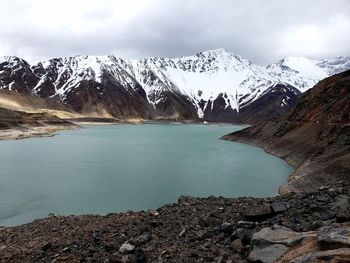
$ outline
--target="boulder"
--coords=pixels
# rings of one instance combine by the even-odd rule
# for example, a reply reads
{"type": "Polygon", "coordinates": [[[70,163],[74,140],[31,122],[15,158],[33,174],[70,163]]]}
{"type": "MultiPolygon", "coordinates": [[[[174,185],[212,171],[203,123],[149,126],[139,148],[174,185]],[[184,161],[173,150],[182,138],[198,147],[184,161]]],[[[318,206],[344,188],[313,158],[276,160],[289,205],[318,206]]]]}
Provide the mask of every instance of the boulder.
{"type": "Polygon", "coordinates": [[[251,243],[254,246],[266,246],[276,244],[282,244],[286,246],[291,246],[297,243],[302,239],[308,235],[304,235],[306,234],[296,232],[286,227],[278,225],[274,225],[273,227],[264,228],[258,232],[253,235],[251,243]]]}
{"type": "Polygon", "coordinates": [[[270,246],[262,248],[258,247],[254,247],[254,248],[250,253],[247,259],[251,262],[273,263],[281,257],[288,249],[288,247],[284,245],[280,244],[275,244],[270,246]]]}
{"type": "Polygon", "coordinates": [[[248,259],[253,262],[276,262],[289,248],[293,246],[298,245],[303,241],[309,238],[315,238],[316,234],[313,232],[299,233],[292,230],[284,226],[274,225],[273,227],[263,228],[258,232],[254,234],[251,241],[251,245],[253,249],[250,253],[248,259]]]}
{"type": "Polygon", "coordinates": [[[245,216],[248,220],[262,220],[272,215],[273,213],[271,208],[270,205],[264,204],[260,205],[258,205],[249,207],[246,209],[245,216]]]}

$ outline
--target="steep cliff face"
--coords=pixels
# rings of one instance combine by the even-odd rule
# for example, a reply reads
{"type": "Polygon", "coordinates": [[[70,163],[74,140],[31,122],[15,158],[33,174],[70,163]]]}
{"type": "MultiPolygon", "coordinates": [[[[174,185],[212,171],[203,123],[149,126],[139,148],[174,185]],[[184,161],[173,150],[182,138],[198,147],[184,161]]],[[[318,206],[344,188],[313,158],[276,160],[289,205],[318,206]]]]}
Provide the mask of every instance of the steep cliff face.
{"type": "Polygon", "coordinates": [[[306,91],[323,78],[350,67],[350,58],[345,57],[328,60],[316,61],[303,58],[286,58],[266,67],[259,66],[231,52],[221,49],[216,49],[197,53],[192,56],[176,58],[149,58],[134,60],[126,60],[112,56],[78,56],[52,59],[40,62],[32,67],[22,59],[14,57],[6,57],[0,58],[0,88],[59,101],[64,103],[78,112],[106,117],[129,118],[155,118],[201,120],[213,122],[248,122],[255,123],[271,117],[279,116],[294,107],[293,99],[287,103],[281,103],[281,100],[291,97],[291,86],[302,92],[306,91]],[[277,91],[272,88],[278,84],[290,87],[277,91]],[[281,94],[279,100],[276,96],[277,93],[281,94]]]}
{"type": "Polygon", "coordinates": [[[331,185],[338,181],[350,181],[350,167],[350,70],[325,79],[321,81],[313,88],[304,93],[299,102],[291,113],[278,120],[268,121],[248,128],[241,131],[224,136],[223,139],[238,141],[261,146],[269,152],[285,159],[292,164],[298,167],[295,173],[290,177],[290,181],[280,189],[282,193],[287,193],[291,191],[308,191],[316,189],[323,185],[331,185]]]}
{"type": "Polygon", "coordinates": [[[285,115],[289,112],[296,106],[298,101],[302,94],[299,90],[290,85],[286,84],[276,84],[267,89],[259,98],[245,106],[240,110],[238,122],[242,123],[255,124],[260,122],[265,121],[285,115]]]}

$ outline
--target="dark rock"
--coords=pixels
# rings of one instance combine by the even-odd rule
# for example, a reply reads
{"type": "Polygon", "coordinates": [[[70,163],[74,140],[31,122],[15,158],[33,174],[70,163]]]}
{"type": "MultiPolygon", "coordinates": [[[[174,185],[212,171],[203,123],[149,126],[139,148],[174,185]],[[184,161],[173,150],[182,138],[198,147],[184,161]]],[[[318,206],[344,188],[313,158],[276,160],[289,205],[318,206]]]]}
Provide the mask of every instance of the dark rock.
{"type": "Polygon", "coordinates": [[[256,227],[256,223],[255,222],[247,221],[238,221],[238,226],[241,228],[248,228],[252,229],[256,227]]]}
{"type": "Polygon", "coordinates": [[[247,245],[251,243],[250,242],[254,232],[254,229],[250,229],[238,228],[235,233],[234,232],[232,236],[235,240],[237,238],[241,240],[243,244],[247,245]]]}
{"type": "Polygon", "coordinates": [[[227,234],[231,234],[233,230],[233,228],[231,224],[227,222],[223,222],[221,226],[219,227],[219,231],[227,234]]]}
{"type": "Polygon", "coordinates": [[[267,218],[273,214],[270,205],[264,204],[260,205],[259,205],[248,207],[246,210],[245,215],[248,220],[262,220],[267,218]]]}
{"type": "Polygon", "coordinates": [[[52,243],[50,242],[45,243],[42,247],[43,252],[44,251],[48,251],[47,250],[51,249],[52,245],[52,243]]]}
{"type": "Polygon", "coordinates": [[[336,213],[337,221],[340,222],[344,222],[350,220],[350,200],[349,196],[345,195],[341,195],[337,197],[336,198],[336,203],[338,210],[337,215],[336,213]]]}
{"type": "Polygon", "coordinates": [[[156,220],[152,220],[154,221],[150,221],[149,223],[151,227],[157,227],[159,224],[160,223],[156,220]]]}
{"type": "Polygon", "coordinates": [[[283,201],[279,199],[275,200],[275,201],[271,203],[271,207],[273,211],[273,212],[278,213],[283,212],[287,210],[287,208],[283,201]]]}
{"type": "Polygon", "coordinates": [[[133,254],[134,252],[134,257],[136,262],[147,262],[146,258],[146,254],[145,253],[141,248],[137,247],[136,249],[135,247],[133,254]]]}

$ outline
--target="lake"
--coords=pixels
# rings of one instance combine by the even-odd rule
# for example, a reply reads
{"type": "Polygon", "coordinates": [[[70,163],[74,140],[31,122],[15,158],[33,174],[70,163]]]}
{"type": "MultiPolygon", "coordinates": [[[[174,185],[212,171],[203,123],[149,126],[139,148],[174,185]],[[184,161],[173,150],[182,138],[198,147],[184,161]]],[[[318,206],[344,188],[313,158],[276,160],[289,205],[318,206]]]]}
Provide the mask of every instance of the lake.
{"type": "Polygon", "coordinates": [[[9,226],[25,223],[37,218],[46,217],[50,212],[60,215],[83,214],[102,214],[132,210],[138,211],[158,207],[167,203],[176,202],[179,196],[188,195],[199,197],[206,197],[210,195],[229,197],[248,196],[263,197],[276,195],[279,187],[295,169],[284,161],[266,153],[260,148],[218,139],[223,135],[243,128],[243,126],[225,125],[175,124],[156,124],[134,125],[91,126],[77,130],[60,132],[56,137],[38,138],[0,142],[0,225],[9,226]]]}

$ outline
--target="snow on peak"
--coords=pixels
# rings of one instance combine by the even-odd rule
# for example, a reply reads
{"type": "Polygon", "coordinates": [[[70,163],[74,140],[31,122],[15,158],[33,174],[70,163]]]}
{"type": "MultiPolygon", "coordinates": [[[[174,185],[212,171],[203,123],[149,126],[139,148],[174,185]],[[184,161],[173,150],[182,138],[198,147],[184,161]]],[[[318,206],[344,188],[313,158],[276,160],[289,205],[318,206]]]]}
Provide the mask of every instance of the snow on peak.
{"type": "Polygon", "coordinates": [[[295,70],[304,75],[315,78],[322,79],[328,76],[327,72],[323,69],[318,66],[318,61],[313,60],[305,58],[306,57],[288,57],[282,60],[282,65],[283,65],[295,70]]]}
{"type": "Polygon", "coordinates": [[[102,56],[89,56],[81,55],[48,60],[33,66],[32,69],[40,79],[33,92],[35,94],[45,87],[45,83],[48,79],[53,83],[55,92],[52,96],[59,95],[63,101],[66,94],[75,89],[82,80],[95,81],[97,86],[107,79],[113,79],[125,88],[137,90],[143,89],[150,104],[154,106],[163,102],[168,93],[177,94],[184,96],[193,102],[199,113],[202,112],[199,105],[204,103],[213,106],[213,102],[219,97],[225,98],[225,107],[230,107],[238,111],[242,105],[247,105],[263,94],[268,88],[277,83],[283,83],[291,85],[303,92],[312,87],[320,80],[332,74],[350,68],[350,57],[341,57],[330,60],[313,60],[302,57],[288,57],[266,67],[259,66],[242,57],[221,48],[203,51],[191,56],[185,56],[177,58],[159,58],[155,57],[127,60],[112,55],[102,56]]]}

